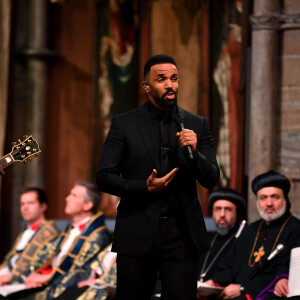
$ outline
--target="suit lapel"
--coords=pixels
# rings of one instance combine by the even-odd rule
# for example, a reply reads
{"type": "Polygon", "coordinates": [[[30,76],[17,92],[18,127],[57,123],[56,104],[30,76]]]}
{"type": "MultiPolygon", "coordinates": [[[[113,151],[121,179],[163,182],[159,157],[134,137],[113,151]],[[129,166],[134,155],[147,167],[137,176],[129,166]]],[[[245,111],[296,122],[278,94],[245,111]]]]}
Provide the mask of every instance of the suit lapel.
{"type": "Polygon", "coordinates": [[[143,105],[139,111],[138,112],[137,125],[138,131],[144,143],[148,153],[152,160],[155,167],[158,171],[160,166],[156,152],[154,140],[155,139],[151,124],[150,116],[146,105],[143,105]]]}

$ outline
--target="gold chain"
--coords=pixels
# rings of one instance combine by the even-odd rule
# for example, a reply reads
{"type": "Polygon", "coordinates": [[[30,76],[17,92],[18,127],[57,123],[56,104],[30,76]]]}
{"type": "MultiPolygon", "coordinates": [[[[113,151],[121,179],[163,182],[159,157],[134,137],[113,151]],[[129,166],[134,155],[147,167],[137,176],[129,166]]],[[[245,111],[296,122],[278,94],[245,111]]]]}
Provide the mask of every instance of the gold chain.
{"type": "MultiPolygon", "coordinates": [[[[249,267],[253,267],[254,266],[256,262],[251,263],[251,261],[254,251],[256,247],[256,245],[260,231],[262,226],[265,221],[263,220],[262,220],[259,226],[253,246],[249,259],[248,263],[249,267]]],[[[283,230],[287,223],[290,219],[292,216],[291,214],[285,221],[281,227],[281,228],[277,236],[272,248],[271,253],[273,252],[280,236],[283,230]]]]}
{"type": "Polygon", "coordinates": [[[248,263],[249,267],[253,267],[255,264],[255,260],[254,263],[251,264],[251,259],[253,255],[256,245],[258,238],[262,225],[264,222],[264,220],[262,220],[259,226],[256,236],[255,241],[253,245],[253,246],[249,259],[248,263]]]}

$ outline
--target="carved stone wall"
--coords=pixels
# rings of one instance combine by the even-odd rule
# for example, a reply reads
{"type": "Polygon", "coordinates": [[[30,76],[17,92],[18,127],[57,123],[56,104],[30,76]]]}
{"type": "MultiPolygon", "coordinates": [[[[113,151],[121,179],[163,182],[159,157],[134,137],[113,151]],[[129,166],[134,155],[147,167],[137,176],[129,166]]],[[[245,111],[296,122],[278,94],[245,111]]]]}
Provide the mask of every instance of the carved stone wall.
{"type": "Polygon", "coordinates": [[[254,0],[254,11],[251,17],[252,29],[251,62],[250,112],[249,125],[250,136],[249,137],[249,154],[248,163],[249,169],[248,173],[249,177],[248,208],[248,221],[251,222],[258,218],[255,198],[251,190],[251,183],[254,177],[271,169],[276,169],[277,165],[276,156],[277,152],[275,148],[276,140],[276,125],[277,123],[276,112],[279,101],[278,92],[278,80],[279,76],[278,61],[279,36],[278,27],[279,2],[271,0],[254,0]]]}
{"type": "Polygon", "coordinates": [[[292,185],[290,196],[292,204],[292,212],[299,217],[300,213],[300,204],[298,200],[300,196],[300,103],[300,71],[299,67],[300,61],[300,3],[296,0],[275,1],[271,0],[254,0],[254,13],[251,17],[252,29],[252,61],[251,98],[249,166],[248,219],[253,222],[258,216],[256,210],[254,197],[251,190],[251,182],[253,177],[269,169],[273,169],[283,173],[290,178],[292,185]],[[261,70],[265,70],[265,74],[259,78],[261,70]]]}
{"type": "Polygon", "coordinates": [[[281,73],[280,91],[279,124],[279,135],[277,147],[279,149],[279,169],[291,179],[292,183],[291,195],[292,209],[293,213],[300,217],[300,128],[300,41],[300,3],[296,0],[285,0],[281,9],[284,13],[281,25],[281,44],[282,52],[280,57],[281,73]]]}

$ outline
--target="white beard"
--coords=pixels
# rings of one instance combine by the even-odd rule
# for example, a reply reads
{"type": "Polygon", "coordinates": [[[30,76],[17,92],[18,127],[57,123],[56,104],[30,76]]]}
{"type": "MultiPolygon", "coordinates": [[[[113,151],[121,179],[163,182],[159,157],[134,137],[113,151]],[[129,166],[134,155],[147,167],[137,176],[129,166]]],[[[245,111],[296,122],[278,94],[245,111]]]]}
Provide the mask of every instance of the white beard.
{"type": "Polygon", "coordinates": [[[279,219],[285,213],[286,209],[286,201],[284,201],[284,203],[281,209],[276,212],[275,212],[271,214],[267,214],[260,210],[259,205],[258,207],[258,202],[256,202],[257,208],[260,215],[262,219],[266,221],[266,222],[270,222],[279,219]]]}

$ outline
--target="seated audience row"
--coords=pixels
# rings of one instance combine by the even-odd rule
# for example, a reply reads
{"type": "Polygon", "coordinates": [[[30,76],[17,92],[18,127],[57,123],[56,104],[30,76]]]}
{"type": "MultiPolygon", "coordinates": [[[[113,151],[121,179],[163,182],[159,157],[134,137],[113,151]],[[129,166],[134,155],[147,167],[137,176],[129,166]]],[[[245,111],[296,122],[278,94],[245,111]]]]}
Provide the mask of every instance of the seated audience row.
{"type": "Polygon", "coordinates": [[[16,292],[9,295],[3,299],[53,299],[59,297],[69,287],[89,278],[95,264],[99,266],[99,253],[111,243],[111,236],[104,222],[104,214],[98,211],[100,193],[96,185],[86,182],[76,182],[70,193],[66,198],[65,213],[71,217],[72,221],[62,232],[58,233],[53,221],[46,221],[44,215],[47,208],[47,199],[45,193],[39,188],[26,189],[20,196],[20,206],[21,214],[27,226],[20,235],[12,249],[6,256],[0,270],[0,295],[8,288],[16,287],[16,292]]]}
{"type": "MultiPolygon", "coordinates": [[[[76,182],[66,200],[65,213],[73,219],[66,229],[59,233],[54,222],[45,220],[45,212],[47,208],[47,198],[43,190],[36,188],[28,188],[20,194],[20,211],[26,225],[0,267],[0,294],[4,295],[8,287],[16,287],[15,291],[0,299],[61,299],[100,299],[105,300],[114,299],[114,288],[117,280],[116,267],[116,253],[111,252],[111,237],[105,225],[103,213],[97,211],[100,199],[100,192],[95,185],[85,182],[76,182]]],[[[247,226],[245,221],[246,201],[240,193],[231,189],[221,189],[211,192],[208,201],[217,230],[211,241],[211,249],[200,257],[199,270],[198,299],[245,299],[249,300],[280,299],[288,296],[288,278],[291,250],[300,246],[300,221],[290,213],[291,205],[288,196],[291,187],[288,178],[282,174],[272,171],[256,176],[252,183],[252,189],[256,197],[257,209],[261,219],[247,226]]]]}

